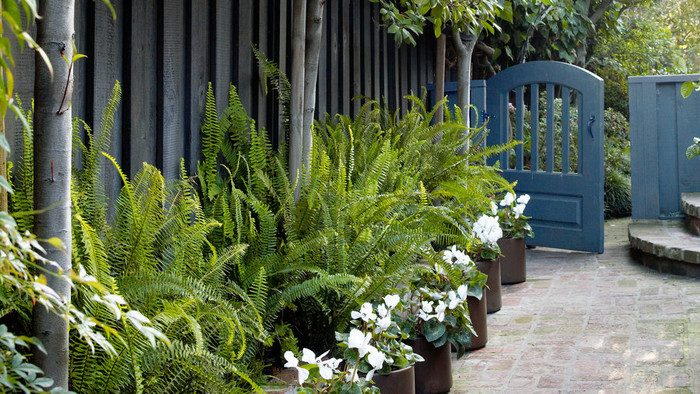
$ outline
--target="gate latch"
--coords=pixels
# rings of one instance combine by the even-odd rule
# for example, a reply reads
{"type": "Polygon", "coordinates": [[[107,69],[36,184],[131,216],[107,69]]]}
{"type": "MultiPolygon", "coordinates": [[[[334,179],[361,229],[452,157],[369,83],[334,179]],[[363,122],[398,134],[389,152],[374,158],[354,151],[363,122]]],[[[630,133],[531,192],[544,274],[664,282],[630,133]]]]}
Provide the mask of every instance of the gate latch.
{"type": "Polygon", "coordinates": [[[588,130],[592,138],[595,139],[594,134],[592,130],[592,126],[596,119],[595,115],[591,115],[588,121],[588,130]]]}

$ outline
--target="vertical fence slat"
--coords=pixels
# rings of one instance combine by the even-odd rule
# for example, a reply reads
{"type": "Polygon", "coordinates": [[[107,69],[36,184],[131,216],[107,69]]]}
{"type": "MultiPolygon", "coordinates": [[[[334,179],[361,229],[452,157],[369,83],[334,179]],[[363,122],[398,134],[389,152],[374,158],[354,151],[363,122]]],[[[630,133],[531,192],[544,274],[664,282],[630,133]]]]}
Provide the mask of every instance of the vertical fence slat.
{"type": "Polygon", "coordinates": [[[554,85],[549,82],[546,86],[546,158],[546,172],[554,172],[554,99],[555,101],[554,92],[554,85]]]}
{"type": "Polygon", "coordinates": [[[232,38],[233,32],[232,5],[230,0],[215,0],[214,19],[214,25],[215,33],[213,37],[214,44],[212,74],[216,100],[217,104],[217,111],[221,114],[228,105],[228,95],[229,85],[232,81],[232,38]]]}
{"type": "Polygon", "coordinates": [[[132,41],[130,59],[130,63],[125,66],[129,69],[130,83],[128,87],[129,103],[125,110],[130,112],[130,123],[129,154],[127,173],[135,174],[144,162],[156,164],[156,135],[158,114],[157,113],[157,19],[157,8],[155,2],[148,1],[139,6],[132,4],[131,15],[126,17],[131,18],[131,33],[132,41]]]}
{"type": "MultiPolygon", "coordinates": [[[[379,23],[373,23],[372,35],[372,79],[373,89],[372,91],[374,99],[380,100],[382,92],[381,79],[380,75],[381,75],[383,56],[381,42],[382,42],[381,38],[382,30],[379,23]]],[[[370,9],[370,14],[374,19],[378,14],[377,9],[375,5],[372,5],[370,9]]]]}
{"type": "Polygon", "coordinates": [[[531,171],[539,171],[539,98],[539,84],[532,84],[530,87],[530,97],[531,119],[531,171]]]}
{"type": "Polygon", "coordinates": [[[205,112],[206,92],[210,78],[209,72],[210,68],[209,35],[208,27],[211,22],[210,17],[209,0],[191,0],[190,38],[189,75],[190,75],[189,88],[190,93],[189,124],[190,135],[189,142],[189,172],[196,171],[196,164],[200,157],[201,151],[201,141],[200,130],[203,123],[205,112]]]}
{"type": "MultiPolygon", "coordinates": [[[[359,2],[355,2],[350,5],[351,9],[351,20],[350,25],[352,36],[351,48],[352,54],[352,61],[351,65],[352,69],[352,91],[351,96],[347,99],[351,99],[362,94],[362,80],[361,41],[361,34],[363,31],[363,26],[361,18],[361,5],[359,2]]],[[[358,114],[362,101],[360,100],[352,100],[353,114],[358,114]]]]}
{"type": "MultiPolygon", "coordinates": [[[[113,5],[117,15],[117,20],[113,19],[111,12],[104,4],[97,4],[94,11],[95,19],[94,30],[92,34],[94,41],[93,75],[87,77],[92,79],[92,108],[86,109],[93,112],[91,127],[99,133],[103,133],[102,113],[107,104],[116,80],[122,80],[122,64],[121,64],[123,45],[122,25],[123,21],[123,4],[115,2],[113,5]]],[[[104,161],[102,170],[105,192],[108,196],[117,196],[122,186],[121,178],[111,162],[104,161]]],[[[112,129],[111,141],[108,153],[122,163],[121,131],[122,127],[122,110],[120,106],[115,114],[114,125],[112,129]]],[[[114,205],[110,204],[110,213],[113,213],[114,205]]]]}
{"type": "Polygon", "coordinates": [[[185,125],[184,112],[186,107],[184,98],[185,60],[183,49],[185,44],[184,39],[184,0],[164,0],[163,5],[163,14],[162,37],[163,42],[162,55],[163,59],[161,72],[162,84],[161,94],[162,106],[162,142],[163,160],[162,169],[165,179],[173,179],[179,176],[180,160],[184,155],[184,135],[185,125]]]}
{"type": "Polygon", "coordinates": [[[234,63],[235,67],[234,74],[234,83],[238,91],[241,102],[252,117],[257,119],[257,114],[253,105],[253,90],[252,63],[252,56],[251,45],[253,41],[253,31],[255,23],[253,9],[253,0],[239,0],[237,12],[234,19],[235,43],[234,63]]]}
{"type": "MultiPolygon", "coordinates": [[[[254,80],[254,96],[257,102],[255,106],[257,110],[257,117],[256,117],[258,128],[263,128],[268,129],[270,125],[267,120],[268,118],[268,110],[267,106],[268,102],[264,89],[265,89],[263,75],[264,71],[258,67],[251,48],[249,48],[252,76],[254,80]]],[[[269,25],[267,22],[269,12],[268,5],[268,0],[260,0],[257,4],[257,21],[258,26],[256,43],[259,50],[267,55],[269,53],[268,34],[269,25]]]]}
{"type": "MultiPolygon", "coordinates": [[[[515,139],[519,141],[524,141],[524,112],[525,108],[524,103],[524,87],[521,86],[515,89],[516,101],[515,111],[516,117],[516,122],[515,139]]],[[[521,171],[523,170],[524,164],[524,149],[523,144],[520,144],[515,147],[516,157],[515,169],[521,171]]]]}
{"type": "Polygon", "coordinates": [[[350,23],[350,0],[340,0],[341,4],[340,26],[341,30],[341,66],[341,82],[342,86],[340,90],[341,93],[339,99],[343,103],[340,107],[343,114],[351,115],[351,107],[350,103],[352,96],[351,77],[352,73],[351,62],[352,60],[351,55],[350,38],[351,40],[350,23]]]}
{"type": "Polygon", "coordinates": [[[328,89],[328,74],[327,70],[328,66],[329,46],[329,40],[328,40],[330,21],[330,5],[326,4],[324,8],[321,42],[321,47],[319,55],[319,62],[317,88],[316,111],[315,118],[318,119],[323,120],[327,111],[328,89]]]}
{"type": "Polygon", "coordinates": [[[569,88],[563,86],[561,94],[562,108],[561,122],[562,148],[562,173],[567,174],[570,172],[570,138],[569,140],[570,132],[570,92],[569,88]]]}
{"type": "Polygon", "coordinates": [[[339,60],[340,60],[341,51],[339,39],[340,20],[339,15],[341,11],[340,1],[332,1],[327,4],[330,8],[329,28],[330,28],[330,84],[328,90],[328,99],[329,103],[328,108],[332,116],[340,111],[339,102],[342,98],[342,90],[340,89],[339,76],[341,72],[339,60]]]}
{"type": "Polygon", "coordinates": [[[363,80],[362,89],[362,94],[372,98],[377,98],[372,96],[372,65],[373,55],[372,46],[374,29],[373,29],[370,10],[372,6],[367,2],[361,2],[362,10],[361,17],[362,23],[361,27],[362,31],[362,57],[363,61],[362,70],[362,76],[363,80]]]}

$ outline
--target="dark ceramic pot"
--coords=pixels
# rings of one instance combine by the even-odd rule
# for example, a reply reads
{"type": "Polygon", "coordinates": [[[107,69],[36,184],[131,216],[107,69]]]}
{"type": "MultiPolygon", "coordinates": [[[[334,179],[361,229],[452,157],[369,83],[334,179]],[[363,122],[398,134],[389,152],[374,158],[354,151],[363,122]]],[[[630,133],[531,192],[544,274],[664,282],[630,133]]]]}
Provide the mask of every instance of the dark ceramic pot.
{"type": "Polygon", "coordinates": [[[481,348],[485,346],[488,340],[487,323],[487,300],[488,296],[485,292],[480,301],[478,298],[471,296],[467,297],[467,300],[470,318],[472,322],[472,325],[477,335],[471,334],[471,345],[467,348],[471,350],[481,348]]]}
{"type": "Polygon", "coordinates": [[[496,260],[480,261],[476,262],[477,269],[488,276],[488,277],[484,291],[486,293],[487,307],[487,313],[491,313],[499,311],[502,306],[501,283],[501,266],[500,259],[494,259],[496,260]]]}
{"type": "Polygon", "coordinates": [[[512,284],[526,282],[526,271],[525,238],[503,238],[497,241],[503,256],[500,258],[501,262],[501,284],[512,284]]]}
{"type": "Polygon", "coordinates": [[[450,341],[438,348],[434,346],[423,337],[419,337],[415,340],[406,342],[412,347],[414,352],[422,356],[426,361],[415,363],[415,392],[427,394],[430,393],[448,393],[452,386],[451,347],[450,341]]]}
{"type": "Polygon", "coordinates": [[[399,370],[393,371],[386,375],[374,374],[373,379],[374,385],[379,388],[382,394],[388,393],[391,394],[411,394],[415,393],[415,369],[413,365],[399,370]]]}

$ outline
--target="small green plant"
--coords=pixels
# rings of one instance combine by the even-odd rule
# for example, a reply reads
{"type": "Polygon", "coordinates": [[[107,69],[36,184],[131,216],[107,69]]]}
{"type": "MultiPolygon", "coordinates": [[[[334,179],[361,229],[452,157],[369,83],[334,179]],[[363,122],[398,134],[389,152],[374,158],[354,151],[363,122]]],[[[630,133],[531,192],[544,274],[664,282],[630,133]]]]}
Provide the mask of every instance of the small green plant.
{"type": "MultiPolygon", "coordinates": [[[[684,98],[688,98],[693,91],[700,91],[700,80],[696,82],[692,81],[688,81],[682,84],[681,89],[681,93],[684,98]]],[[[691,159],[699,155],[700,155],[700,138],[694,136],[693,143],[686,149],[686,155],[687,159],[691,159]]]]}
{"type": "Polygon", "coordinates": [[[527,194],[523,194],[516,198],[514,193],[507,192],[498,205],[491,203],[491,213],[498,216],[499,223],[503,233],[503,238],[518,238],[533,237],[534,233],[527,221],[530,218],[523,214],[531,197],[527,194]],[[498,206],[502,207],[500,210],[498,206]]]}

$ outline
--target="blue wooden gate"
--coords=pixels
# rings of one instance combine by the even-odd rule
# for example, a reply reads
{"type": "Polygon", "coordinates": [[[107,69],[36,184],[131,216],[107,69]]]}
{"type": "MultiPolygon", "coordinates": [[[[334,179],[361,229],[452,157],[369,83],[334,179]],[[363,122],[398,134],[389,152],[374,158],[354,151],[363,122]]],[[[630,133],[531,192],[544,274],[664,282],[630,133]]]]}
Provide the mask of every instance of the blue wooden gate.
{"type": "Polygon", "coordinates": [[[507,69],[487,81],[487,110],[489,117],[487,144],[491,145],[505,143],[513,139],[525,141],[521,145],[497,157],[503,170],[503,176],[510,181],[517,181],[516,190],[518,194],[527,193],[532,197],[524,214],[533,218],[530,222],[535,232],[535,239],[529,239],[527,244],[602,253],[604,245],[603,193],[604,189],[603,141],[603,79],[581,68],[560,62],[529,62],[507,69]]]}

